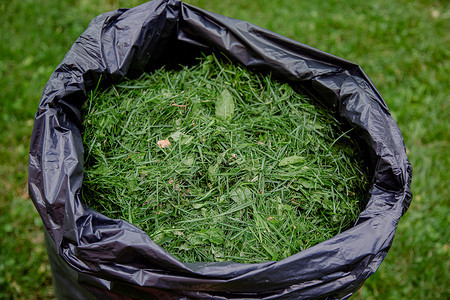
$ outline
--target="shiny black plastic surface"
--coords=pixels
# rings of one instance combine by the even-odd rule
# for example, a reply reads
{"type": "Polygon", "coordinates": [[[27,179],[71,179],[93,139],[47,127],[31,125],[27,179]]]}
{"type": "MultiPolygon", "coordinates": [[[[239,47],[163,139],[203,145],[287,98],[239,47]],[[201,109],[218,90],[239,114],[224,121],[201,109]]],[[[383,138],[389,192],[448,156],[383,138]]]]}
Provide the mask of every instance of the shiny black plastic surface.
{"type": "Polygon", "coordinates": [[[44,223],[48,253],[52,267],[56,295],[60,298],[149,299],[326,299],[347,298],[360,288],[367,278],[377,270],[391,246],[399,220],[406,211],[412,198],[410,187],[412,173],[401,134],[380,94],[358,65],[302,44],[246,22],[211,13],[176,0],[155,0],[131,9],[121,9],[103,14],[92,20],[88,28],[77,40],[51,76],[44,90],[35,119],[29,155],[29,193],[44,223]],[[219,263],[181,263],[156,244],[141,230],[123,220],[112,220],[85,206],[80,193],[83,175],[83,151],[80,107],[87,98],[85,92],[94,89],[101,75],[102,85],[106,86],[125,77],[132,77],[166,64],[192,63],[201,52],[222,52],[236,62],[258,72],[273,72],[277,77],[306,92],[334,110],[353,127],[360,138],[361,146],[367,154],[367,161],[373,180],[367,199],[361,199],[366,205],[354,227],[324,242],[281,261],[255,264],[219,263]]]}

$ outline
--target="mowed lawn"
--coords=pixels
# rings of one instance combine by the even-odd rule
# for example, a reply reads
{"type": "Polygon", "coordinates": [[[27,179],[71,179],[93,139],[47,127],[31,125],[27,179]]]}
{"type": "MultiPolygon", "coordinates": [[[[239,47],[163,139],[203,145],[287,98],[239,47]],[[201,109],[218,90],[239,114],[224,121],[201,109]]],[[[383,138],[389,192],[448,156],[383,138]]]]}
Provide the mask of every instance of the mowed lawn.
{"type": "MultiPolygon", "coordinates": [[[[449,278],[449,182],[449,106],[450,3],[446,1],[398,1],[378,0],[365,3],[356,0],[338,1],[258,0],[224,0],[220,1],[192,0],[187,3],[227,16],[245,20],[324,51],[359,64],[382,94],[402,132],[413,169],[412,189],[414,196],[410,209],[401,220],[392,247],[380,268],[353,298],[357,299],[450,299],[449,278]]],[[[0,298],[33,299],[52,298],[51,276],[43,240],[42,223],[28,196],[27,185],[28,151],[34,116],[43,88],[51,73],[92,18],[101,13],[121,7],[131,7],[145,1],[91,0],[70,1],[66,0],[21,1],[11,0],[0,2],[0,206],[0,298]]]]}

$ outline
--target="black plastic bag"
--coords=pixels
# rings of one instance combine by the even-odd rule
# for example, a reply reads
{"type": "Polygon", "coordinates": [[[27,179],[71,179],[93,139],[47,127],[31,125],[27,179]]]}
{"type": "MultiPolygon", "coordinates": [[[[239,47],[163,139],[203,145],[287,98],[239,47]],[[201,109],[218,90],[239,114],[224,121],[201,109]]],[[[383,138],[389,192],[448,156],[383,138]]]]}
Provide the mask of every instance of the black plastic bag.
{"type": "Polygon", "coordinates": [[[88,28],[77,40],[50,78],[44,90],[35,119],[29,155],[29,193],[45,225],[46,243],[51,264],[56,295],[60,298],[81,298],[210,299],[278,299],[347,298],[360,288],[367,278],[377,270],[390,247],[400,218],[406,211],[412,198],[410,187],[412,170],[408,160],[400,131],[381,96],[359,66],[245,22],[214,14],[176,0],[155,0],[132,9],[121,9],[101,15],[92,20],[88,28]],[[219,263],[181,263],[152,241],[147,234],[125,221],[109,219],[84,205],[80,195],[83,173],[83,151],[80,107],[86,99],[86,92],[93,89],[101,76],[104,85],[151,70],[163,64],[189,63],[202,52],[224,52],[232,60],[260,72],[272,71],[278,78],[306,92],[332,108],[355,129],[368,156],[368,164],[373,179],[366,205],[354,227],[326,241],[281,261],[255,264],[219,263]]]}

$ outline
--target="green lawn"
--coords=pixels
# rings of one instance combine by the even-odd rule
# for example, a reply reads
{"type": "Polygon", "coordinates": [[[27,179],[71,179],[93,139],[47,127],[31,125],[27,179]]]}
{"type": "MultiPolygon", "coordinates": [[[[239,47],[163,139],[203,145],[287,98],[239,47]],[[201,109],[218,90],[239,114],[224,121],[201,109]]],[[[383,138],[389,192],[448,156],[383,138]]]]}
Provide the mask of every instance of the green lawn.
{"type": "MultiPolygon", "coordinates": [[[[449,280],[449,197],[449,94],[450,5],[448,1],[398,1],[378,0],[362,5],[362,1],[232,0],[215,1],[191,0],[191,4],[228,16],[246,20],[314,47],[359,64],[373,81],[386,101],[403,134],[412,166],[414,170],[412,188],[414,199],[408,212],[401,220],[391,250],[377,272],[366,283],[354,299],[445,299],[450,297],[449,280]]],[[[0,77],[2,85],[0,99],[0,298],[36,299],[52,297],[51,278],[43,242],[42,225],[40,219],[27,195],[28,150],[34,116],[42,90],[52,71],[59,63],[72,44],[96,15],[119,7],[129,7],[145,1],[83,0],[27,0],[19,1],[0,1],[0,77]]]]}

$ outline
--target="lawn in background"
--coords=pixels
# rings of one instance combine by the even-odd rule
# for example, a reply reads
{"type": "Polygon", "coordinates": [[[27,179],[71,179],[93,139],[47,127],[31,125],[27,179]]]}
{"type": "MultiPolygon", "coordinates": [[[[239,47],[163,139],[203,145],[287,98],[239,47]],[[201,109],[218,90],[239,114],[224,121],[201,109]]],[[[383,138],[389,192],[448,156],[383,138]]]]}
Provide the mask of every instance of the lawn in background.
{"type": "MultiPolygon", "coordinates": [[[[382,94],[402,132],[413,169],[412,189],[414,196],[410,209],[401,220],[391,249],[378,271],[366,283],[362,289],[354,298],[369,299],[449,299],[449,232],[447,228],[450,220],[449,207],[449,95],[450,4],[446,1],[370,1],[362,6],[361,1],[235,0],[210,1],[192,0],[187,2],[213,12],[248,21],[311,46],[359,64],[382,94]]],[[[51,277],[43,241],[42,223],[27,194],[28,150],[34,116],[44,86],[53,70],[57,66],[73,43],[95,15],[121,7],[131,7],[145,1],[125,1],[13,0],[0,2],[0,76],[2,87],[0,93],[0,298],[17,298],[27,299],[52,297],[51,277]]]]}

